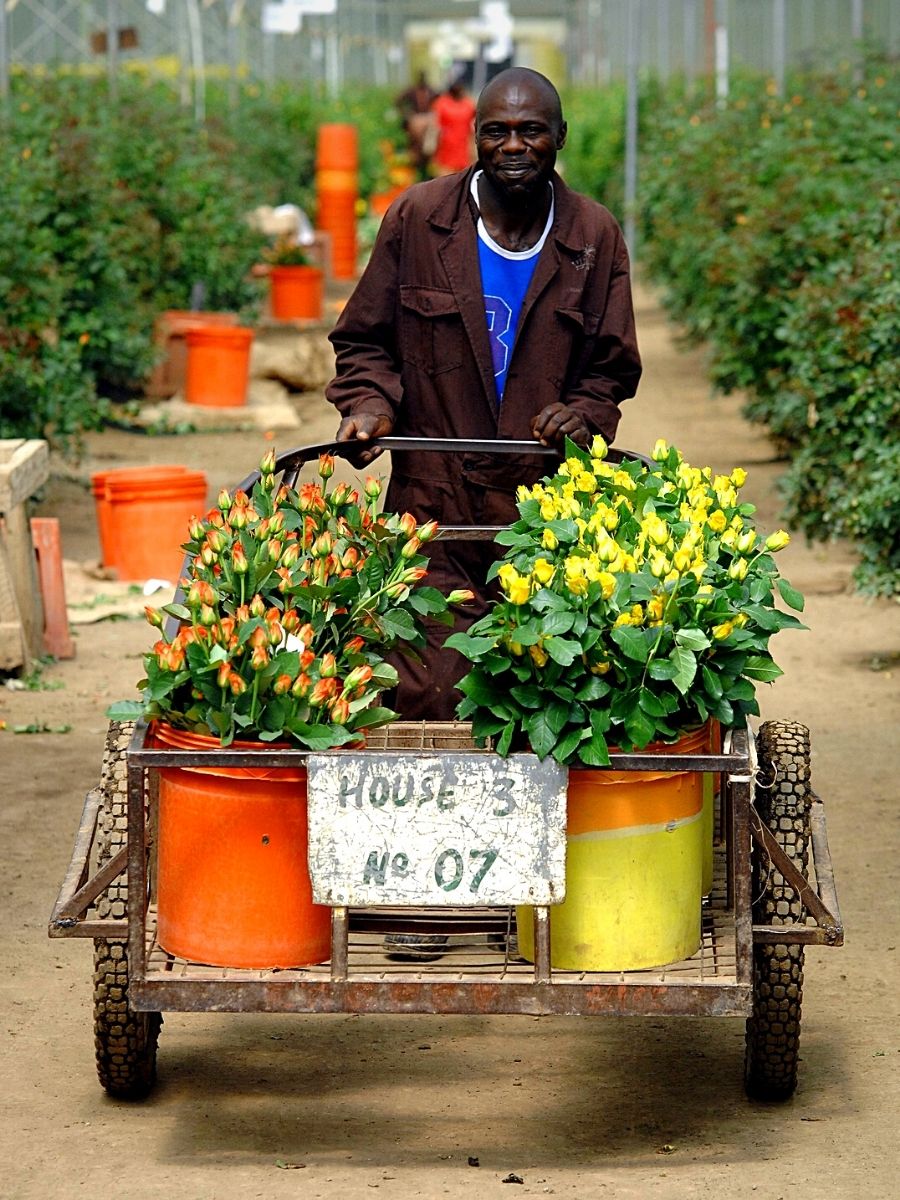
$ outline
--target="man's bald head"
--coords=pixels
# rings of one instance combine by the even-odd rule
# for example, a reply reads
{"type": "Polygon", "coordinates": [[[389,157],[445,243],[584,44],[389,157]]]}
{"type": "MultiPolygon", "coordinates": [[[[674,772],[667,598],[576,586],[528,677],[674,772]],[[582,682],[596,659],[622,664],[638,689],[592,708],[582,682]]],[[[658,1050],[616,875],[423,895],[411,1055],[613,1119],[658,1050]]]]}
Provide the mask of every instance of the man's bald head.
{"type": "Polygon", "coordinates": [[[521,67],[513,67],[500,72],[483,88],[478,99],[476,114],[476,131],[485,111],[489,109],[493,102],[500,98],[519,102],[520,96],[528,95],[542,100],[547,116],[558,131],[563,125],[562,103],[557,89],[547,77],[532,69],[521,67]]]}

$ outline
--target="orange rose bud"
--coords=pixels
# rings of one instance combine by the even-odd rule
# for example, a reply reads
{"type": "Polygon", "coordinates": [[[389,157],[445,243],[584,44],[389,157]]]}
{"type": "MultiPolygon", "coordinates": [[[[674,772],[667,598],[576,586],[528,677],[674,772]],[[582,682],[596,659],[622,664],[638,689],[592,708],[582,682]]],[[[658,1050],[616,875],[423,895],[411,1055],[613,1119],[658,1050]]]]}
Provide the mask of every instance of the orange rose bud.
{"type": "Polygon", "coordinates": [[[329,454],[322,454],[319,459],[319,464],[318,473],[322,479],[328,479],[333,475],[335,468],[335,459],[333,455],[329,454]]]}
{"type": "Polygon", "coordinates": [[[405,543],[401,550],[401,557],[405,559],[410,559],[417,553],[421,544],[418,536],[414,536],[405,543]]]}
{"type": "Polygon", "coordinates": [[[350,639],[344,646],[344,653],[349,655],[357,653],[362,649],[365,644],[364,638],[357,636],[350,639]]]}
{"type": "Polygon", "coordinates": [[[283,548],[283,543],[276,539],[272,539],[268,542],[267,551],[269,560],[273,562],[277,562],[281,556],[283,548]]]}
{"type": "Polygon", "coordinates": [[[255,646],[252,652],[250,662],[251,668],[255,671],[263,670],[269,663],[269,654],[265,645],[261,646],[255,646]]]}
{"type": "Polygon", "coordinates": [[[409,538],[415,535],[417,531],[417,524],[415,519],[410,513],[406,512],[399,519],[399,525],[402,532],[409,538]]]}
{"type": "Polygon", "coordinates": [[[191,518],[189,525],[189,534],[192,540],[199,540],[204,535],[204,527],[201,521],[195,516],[191,518]]]}
{"type": "Polygon", "coordinates": [[[200,610],[199,619],[201,624],[207,628],[216,624],[217,619],[217,615],[214,609],[208,605],[202,605],[200,610]]]}
{"type": "Polygon", "coordinates": [[[363,664],[350,671],[344,680],[344,695],[353,693],[356,688],[363,686],[370,681],[373,675],[373,668],[368,664],[363,664]]]}
{"type": "Polygon", "coordinates": [[[266,611],[265,604],[260,594],[256,593],[253,597],[250,603],[250,612],[253,617],[259,618],[263,617],[266,611]]]}
{"type": "Polygon", "coordinates": [[[284,632],[280,623],[276,621],[267,621],[266,626],[266,634],[269,645],[274,646],[280,645],[284,638],[284,632]]]}
{"type": "Polygon", "coordinates": [[[352,568],[359,562],[359,553],[355,546],[350,546],[345,551],[340,560],[343,568],[352,568]]]}
{"type": "Polygon", "coordinates": [[[330,554],[333,548],[333,541],[331,533],[326,530],[317,538],[313,544],[311,552],[314,558],[325,558],[330,554]]]}
{"type": "Polygon", "coordinates": [[[424,578],[427,574],[427,570],[421,567],[415,568],[411,567],[404,570],[400,578],[403,583],[409,584],[417,582],[424,578]]]}
{"type": "Polygon", "coordinates": [[[273,686],[273,690],[276,695],[285,695],[291,688],[294,682],[288,674],[281,674],[276,679],[273,686]]]}
{"type": "Polygon", "coordinates": [[[371,500],[375,500],[381,495],[382,489],[382,482],[379,478],[370,475],[366,477],[364,485],[364,493],[367,498],[371,500]]]}
{"type": "Polygon", "coordinates": [[[232,671],[232,664],[227,660],[220,663],[217,674],[217,682],[219,687],[224,689],[228,684],[230,675],[232,671]]]}
{"type": "Polygon", "coordinates": [[[232,551],[232,564],[234,572],[239,575],[246,574],[249,569],[249,565],[243,547],[242,543],[238,541],[234,545],[232,551]]]}
{"type": "Polygon", "coordinates": [[[218,508],[223,512],[227,512],[232,507],[232,499],[228,490],[224,488],[218,493],[217,504],[218,508]]]}
{"type": "Polygon", "coordinates": [[[298,611],[295,609],[287,609],[282,616],[282,625],[286,633],[293,633],[299,628],[300,618],[298,611]]]}
{"type": "Polygon", "coordinates": [[[281,557],[281,566],[290,571],[295,567],[299,559],[299,544],[295,541],[290,543],[284,551],[281,557]]]}
{"type": "Polygon", "coordinates": [[[315,655],[313,651],[309,649],[306,649],[300,654],[299,661],[301,669],[305,671],[310,667],[315,660],[315,655]]]}
{"type": "Polygon", "coordinates": [[[469,589],[457,589],[452,591],[447,597],[448,604],[456,604],[468,602],[474,600],[474,592],[469,589]]]}
{"type": "Polygon", "coordinates": [[[333,722],[339,725],[344,725],[350,717],[350,709],[349,702],[341,696],[333,702],[330,711],[330,715],[333,722]]]}
{"type": "Polygon", "coordinates": [[[310,694],[309,701],[312,706],[316,707],[320,707],[335,695],[337,688],[337,681],[333,678],[320,678],[314,686],[310,694]]]}
{"type": "Polygon", "coordinates": [[[432,540],[436,535],[438,528],[438,523],[434,519],[419,527],[418,534],[419,540],[424,543],[432,540]]]}
{"type": "Polygon", "coordinates": [[[320,676],[323,678],[330,678],[336,676],[337,672],[337,663],[334,653],[328,652],[322,656],[320,668],[320,676]]]}
{"type": "Polygon", "coordinates": [[[144,610],[147,621],[154,627],[162,628],[165,619],[165,615],[161,609],[149,606],[145,606],[144,610]]]}
{"type": "Polygon", "coordinates": [[[234,696],[239,696],[246,692],[247,688],[247,684],[243,678],[232,670],[228,678],[229,689],[234,696]]]}
{"type": "Polygon", "coordinates": [[[274,448],[269,448],[259,463],[259,468],[262,475],[269,475],[273,474],[276,468],[276,457],[274,448]]]}
{"type": "Polygon", "coordinates": [[[299,630],[297,634],[300,641],[304,643],[305,646],[309,646],[314,639],[315,635],[313,627],[310,623],[305,623],[299,630]]]}
{"type": "Polygon", "coordinates": [[[292,686],[291,691],[293,696],[299,699],[305,698],[313,683],[310,678],[305,672],[298,675],[292,686]]]}
{"type": "Polygon", "coordinates": [[[334,507],[339,507],[344,505],[348,502],[350,489],[348,484],[344,482],[340,482],[335,487],[332,492],[331,500],[334,507]]]}
{"type": "Polygon", "coordinates": [[[234,505],[229,515],[229,522],[232,528],[239,530],[245,528],[248,523],[246,507],[234,505]]]}
{"type": "Polygon", "coordinates": [[[235,621],[242,623],[248,621],[250,618],[250,612],[248,604],[244,603],[238,607],[235,613],[235,621]]]}

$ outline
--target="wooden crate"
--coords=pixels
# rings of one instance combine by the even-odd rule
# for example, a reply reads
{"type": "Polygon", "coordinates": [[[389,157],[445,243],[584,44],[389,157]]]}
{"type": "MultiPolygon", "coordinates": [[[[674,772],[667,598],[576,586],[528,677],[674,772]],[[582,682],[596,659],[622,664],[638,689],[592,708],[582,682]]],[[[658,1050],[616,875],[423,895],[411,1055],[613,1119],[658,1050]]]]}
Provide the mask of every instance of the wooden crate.
{"type": "Polygon", "coordinates": [[[27,505],[30,498],[46,481],[49,475],[49,446],[44,440],[0,439],[0,670],[30,669],[33,659],[44,654],[43,631],[43,611],[27,505]]]}

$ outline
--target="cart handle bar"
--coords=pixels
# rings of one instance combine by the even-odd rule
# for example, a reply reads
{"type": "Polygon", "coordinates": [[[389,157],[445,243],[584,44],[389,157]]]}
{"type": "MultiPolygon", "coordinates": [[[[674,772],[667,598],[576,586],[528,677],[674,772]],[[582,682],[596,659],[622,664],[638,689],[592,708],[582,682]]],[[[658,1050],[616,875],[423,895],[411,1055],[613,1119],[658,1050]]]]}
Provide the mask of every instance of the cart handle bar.
{"type": "MultiPolygon", "coordinates": [[[[506,440],[396,437],[388,436],[367,440],[333,441],[289,450],[276,457],[275,472],[282,473],[285,484],[293,486],[302,466],[324,454],[333,454],[352,462],[355,452],[371,449],[422,452],[465,453],[511,455],[523,455],[560,458],[558,451],[531,440],[506,440]]],[[[610,448],[608,454],[610,461],[619,462],[624,458],[634,459],[652,467],[652,460],[636,452],[610,448]]],[[[249,492],[261,476],[257,469],[238,484],[236,490],[249,492]]]]}

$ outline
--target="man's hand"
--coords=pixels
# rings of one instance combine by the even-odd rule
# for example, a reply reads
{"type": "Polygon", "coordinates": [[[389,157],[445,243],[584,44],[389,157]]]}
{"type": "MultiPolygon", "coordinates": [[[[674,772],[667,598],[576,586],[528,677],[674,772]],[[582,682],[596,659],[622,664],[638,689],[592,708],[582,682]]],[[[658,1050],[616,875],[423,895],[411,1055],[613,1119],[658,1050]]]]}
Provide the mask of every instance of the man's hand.
{"type": "MultiPolygon", "coordinates": [[[[340,442],[354,440],[364,441],[389,435],[393,428],[393,423],[388,416],[362,413],[357,415],[344,418],[341,423],[336,435],[336,440],[340,442]]],[[[356,452],[351,461],[358,466],[365,466],[383,453],[379,448],[356,452]]]]}
{"type": "Polygon", "coordinates": [[[543,409],[531,422],[532,436],[543,445],[563,450],[565,438],[569,438],[579,446],[586,447],[590,444],[591,436],[589,429],[580,415],[562,402],[554,402],[543,409]]]}

